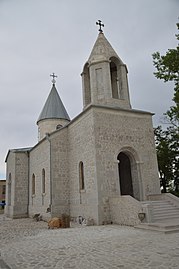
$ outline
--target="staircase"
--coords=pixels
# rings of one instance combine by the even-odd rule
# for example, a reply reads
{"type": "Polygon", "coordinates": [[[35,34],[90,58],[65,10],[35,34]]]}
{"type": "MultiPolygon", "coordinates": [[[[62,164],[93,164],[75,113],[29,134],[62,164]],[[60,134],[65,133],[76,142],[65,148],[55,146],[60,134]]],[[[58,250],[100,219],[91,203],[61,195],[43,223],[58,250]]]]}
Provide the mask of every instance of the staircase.
{"type": "Polygon", "coordinates": [[[152,214],[151,218],[152,222],[156,223],[160,223],[169,222],[177,220],[179,221],[179,208],[178,208],[171,203],[170,201],[166,200],[160,200],[156,201],[149,201],[141,202],[144,206],[146,203],[150,205],[152,210],[152,214]]]}
{"type": "Polygon", "coordinates": [[[164,232],[165,233],[179,232],[179,207],[175,206],[171,201],[167,200],[156,200],[152,201],[145,201],[141,202],[142,206],[145,212],[146,207],[148,211],[147,215],[148,214],[147,222],[137,225],[136,228],[147,229],[164,232]]]}

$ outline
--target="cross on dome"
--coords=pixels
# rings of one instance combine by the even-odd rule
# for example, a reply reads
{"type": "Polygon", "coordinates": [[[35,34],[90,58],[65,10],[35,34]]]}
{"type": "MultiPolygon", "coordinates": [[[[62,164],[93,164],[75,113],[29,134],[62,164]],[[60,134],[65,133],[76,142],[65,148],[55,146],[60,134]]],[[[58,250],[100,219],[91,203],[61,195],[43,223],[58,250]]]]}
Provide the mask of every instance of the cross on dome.
{"type": "Polygon", "coordinates": [[[98,21],[97,23],[96,21],[96,25],[99,25],[99,32],[102,33],[103,33],[102,28],[100,27],[104,27],[104,24],[100,23],[103,21],[99,20],[98,21]]]}
{"type": "Polygon", "coordinates": [[[54,85],[56,82],[55,78],[57,78],[57,74],[56,76],[55,73],[53,73],[49,76],[53,77],[52,82],[54,85]]]}

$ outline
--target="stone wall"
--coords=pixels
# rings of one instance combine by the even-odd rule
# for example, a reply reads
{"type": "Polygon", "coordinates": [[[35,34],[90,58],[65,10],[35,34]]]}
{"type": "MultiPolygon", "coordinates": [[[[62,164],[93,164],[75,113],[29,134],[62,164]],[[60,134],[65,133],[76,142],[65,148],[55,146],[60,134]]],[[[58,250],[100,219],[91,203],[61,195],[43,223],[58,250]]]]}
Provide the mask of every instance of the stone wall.
{"type": "Polygon", "coordinates": [[[30,155],[30,161],[29,182],[29,216],[32,216],[31,217],[35,214],[40,213],[43,217],[44,218],[48,218],[49,213],[46,213],[47,209],[51,203],[50,198],[50,162],[51,154],[50,147],[50,143],[47,138],[38,144],[31,150],[30,155]],[[45,191],[43,194],[42,185],[42,172],[43,168],[45,171],[45,191]],[[32,190],[32,180],[33,174],[35,177],[35,192],[33,195],[32,190]]]}
{"type": "Polygon", "coordinates": [[[97,225],[98,223],[98,199],[97,192],[96,175],[95,142],[93,116],[92,109],[84,112],[68,126],[68,159],[70,186],[70,215],[75,218],[82,215],[85,219],[92,218],[97,225]],[[84,173],[84,189],[80,191],[79,176],[79,163],[83,161],[84,173]]]}
{"type": "Polygon", "coordinates": [[[8,157],[6,163],[6,201],[5,212],[6,216],[11,217],[13,217],[13,209],[14,203],[15,185],[15,153],[10,151],[8,155],[8,157]]]}
{"type": "Polygon", "coordinates": [[[28,154],[27,152],[13,151],[15,152],[10,152],[10,153],[7,160],[7,195],[6,200],[7,198],[7,204],[5,212],[6,214],[7,215],[13,218],[26,217],[28,216],[28,154]],[[11,197],[9,197],[10,195],[11,193],[11,197]]]}
{"type": "Polygon", "coordinates": [[[111,220],[113,223],[123,225],[134,226],[141,223],[139,219],[138,214],[142,212],[142,207],[140,203],[132,197],[127,195],[119,197],[109,199],[110,208],[111,220]]]}
{"type": "Polygon", "coordinates": [[[116,195],[120,195],[119,174],[117,157],[120,152],[124,152],[129,158],[131,162],[131,170],[133,182],[134,194],[136,199],[141,200],[145,200],[148,193],[160,193],[159,181],[157,171],[157,162],[152,124],[151,118],[151,114],[147,113],[138,112],[131,110],[125,110],[97,107],[93,107],[94,115],[94,129],[95,139],[96,157],[97,175],[98,193],[99,215],[99,222],[101,223],[105,220],[110,222],[110,215],[108,220],[106,220],[107,216],[104,214],[104,210],[107,206],[107,201],[109,197],[116,197],[116,195]]]}
{"type": "Polygon", "coordinates": [[[52,135],[50,139],[51,139],[51,166],[52,188],[52,216],[60,216],[65,213],[69,215],[69,204],[70,196],[69,198],[70,192],[69,185],[69,177],[68,156],[68,128],[66,127],[58,131],[53,134],[52,135]]]}
{"type": "Polygon", "coordinates": [[[15,163],[16,169],[15,183],[15,187],[14,204],[14,217],[27,217],[28,215],[28,158],[29,160],[27,151],[26,153],[21,152],[20,153],[16,153],[15,163]]]}

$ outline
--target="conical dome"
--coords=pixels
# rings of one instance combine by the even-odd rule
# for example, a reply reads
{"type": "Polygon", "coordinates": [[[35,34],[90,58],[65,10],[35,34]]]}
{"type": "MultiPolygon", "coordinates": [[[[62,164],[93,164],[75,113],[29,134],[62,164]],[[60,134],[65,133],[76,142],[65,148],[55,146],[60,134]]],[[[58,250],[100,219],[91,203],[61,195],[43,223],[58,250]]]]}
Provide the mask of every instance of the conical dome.
{"type": "Polygon", "coordinates": [[[64,106],[56,89],[55,84],[53,84],[52,88],[44,106],[37,121],[37,123],[42,120],[47,119],[63,119],[71,121],[66,110],[64,106]]]}

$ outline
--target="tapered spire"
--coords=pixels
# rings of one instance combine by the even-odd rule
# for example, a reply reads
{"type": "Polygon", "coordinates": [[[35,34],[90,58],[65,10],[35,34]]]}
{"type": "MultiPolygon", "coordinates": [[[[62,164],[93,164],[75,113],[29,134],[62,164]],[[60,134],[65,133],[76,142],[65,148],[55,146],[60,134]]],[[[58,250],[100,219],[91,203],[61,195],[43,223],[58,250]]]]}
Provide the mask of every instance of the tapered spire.
{"type": "Polygon", "coordinates": [[[106,38],[104,34],[101,31],[98,35],[97,39],[94,45],[88,60],[89,65],[91,63],[93,63],[99,61],[109,60],[111,57],[115,57],[119,59],[122,62],[121,60],[109,42],[106,38]]]}

